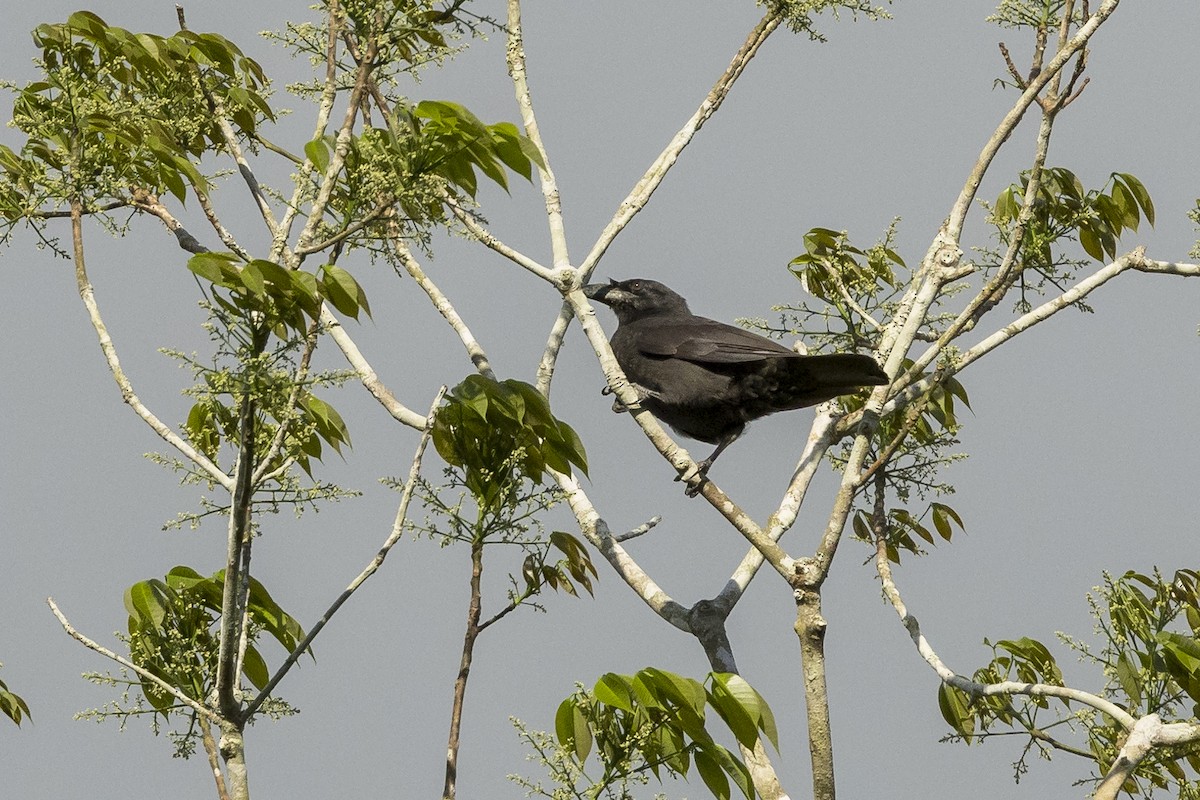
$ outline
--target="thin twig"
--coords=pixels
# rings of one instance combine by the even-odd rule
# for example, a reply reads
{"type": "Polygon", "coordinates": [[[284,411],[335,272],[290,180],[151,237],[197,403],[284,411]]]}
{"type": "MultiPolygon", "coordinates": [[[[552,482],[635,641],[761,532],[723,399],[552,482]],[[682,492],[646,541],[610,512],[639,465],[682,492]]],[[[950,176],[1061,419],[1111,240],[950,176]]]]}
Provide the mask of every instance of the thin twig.
{"type": "Polygon", "coordinates": [[[1127,270],[1134,269],[1141,271],[1195,277],[1200,276],[1200,265],[1145,260],[1143,247],[1139,247],[1117,259],[1081,281],[1067,291],[1032,310],[995,332],[959,355],[952,364],[945,366],[937,372],[912,383],[883,406],[881,413],[886,415],[914,400],[940,380],[958,373],[1002,344],[1062,310],[1082,300],[1098,288],[1127,270]]]}
{"type": "Polygon", "coordinates": [[[384,384],[336,316],[323,304],[321,310],[321,324],[337,345],[363,385],[395,420],[416,430],[424,430],[427,418],[403,405],[384,384]]]}
{"type": "MultiPolygon", "coordinates": [[[[580,276],[586,280],[614,239],[644,207],[682,153],[703,125],[718,109],[761,46],[780,23],[781,19],[774,11],[769,11],[750,33],[726,70],[700,104],[696,111],[676,134],[635,185],[604,229],[579,267],[580,276]]],[[[553,325],[537,371],[537,387],[548,395],[558,353],[576,308],[564,304],[553,325]]],[[[564,235],[561,253],[555,249],[555,267],[566,267],[564,235]]],[[[514,42],[510,40],[510,68],[516,80],[518,73],[512,67],[514,42]]],[[[519,0],[510,0],[510,25],[513,24],[512,8],[519,8],[519,0]]],[[[554,214],[550,211],[552,235],[555,229],[554,214]]],[[[523,108],[521,86],[518,85],[518,100],[523,108]]],[[[526,120],[527,129],[532,116],[531,105],[526,120]]],[[[547,207],[551,210],[551,195],[547,192],[547,207]]],[[[528,90],[526,85],[523,100],[528,103],[528,90]]],[[[557,203],[557,188],[553,188],[553,200],[557,203]]],[[[523,62],[519,75],[524,76],[523,62]]],[[[520,46],[519,35],[515,46],[520,46]]]]}
{"type": "MultiPolygon", "coordinates": [[[[335,146],[325,170],[317,193],[308,212],[308,219],[297,239],[297,253],[311,244],[338,181],[337,177],[342,170],[351,145],[355,120],[362,105],[373,69],[379,54],[379,42],[373,37],[367,44],[366,52],[358,65],[355,82],[348,99],[342,123],[335,139],[335,146]]],[[[333,11],[330,12],[330,27],[334,28],[333,11]]]]}
{"type": "Polygon", "coordinates": [[[357,233],[389,212],[393,207],[391,203],[380,203],[365,215],[337,233],[322,241],[302,247],[297,247],[295,251],[300,257],[325,250],[357,233]]]}
{"type": "MultiPolygon", "coordinates": [[[[317,336],[320,324],[314,320],[306,333],[304,346],[288,398],[286,402],[273,438],[263,455],[251,479],[252,484],[256,486],[261,484],[267,476],[271,464],[282,451],[290,427],[297,414],[296,408],[307,378],[312,355],[317,344],[317,336]]],[[[269,474],[272,479],[282,474],[294,459],[290,457],[269,474]]]]}
{"type": "MultiPolygon", "coordinates": [[[[320,100],[318,104],[315,128],[310,141],[321,139],[325,134],[337,96],[337,44],[339,37],[339,28],[343,21],[339,0],[326,0],[328,28],[327,43],[325,56],[326,72],[320,100]]],[[[297,171],[294,179],[295,187],[291,201],[288,205],[280,222],[279,234],[280,240],[273,249],[278,248],[282,254],[282,247],[288,236],[300,209],[300,204],[308,188],[308,173],[314,169],[313,163],[306,158],[303,164],[297,171]]]]}
{"type": "Polygon", "coordinates": [[[617,574],[652,611],[673,626],[685,632],[690,632],[687,609],[676,601],[655,582],[627,552],[591,502],[574,475],[550,471],[564,494],[584,537],[600,552],[617,574]]]}
{"type": "Polygon", "coordinates": [[[624,533],[613,535],[614,540],[620,542],[626,541],[633,538],[639,537],[647,533],[662,521],[661,515],[655,515],[644,523],[624,533]]]}
{"type": "Polygon", "coordinates": [[[586,278],[615,238],[645,205],[680,155],[703,125],[719,108],[748,64],[754,57],[762,45],[781,22],[781,17],[773,10],[769,10],[752,30],[726,70],[713,87],[692,116],[655,160],[622,203],[613,218],[604,229],[579,267],[586,278]]]}
{"type": "Polygon", "coordinates": [[[1085,47],[1089,39],[1116,9],[1121,0],[1106,0],[1080,28],[1072,38],[1062,45],[1054,57],[1037,75],[1031,78],[1019,99],[1001,121],[979,155],[958,198],[952,207],[945,229],[951,239],[957,242],[961,235],[963,224],[986,172],[999,149],[1009,137],[1029,107],[1037,98],[1043,87],[1058,75],[1065,64],[1078,52],[1085,47]]]}
{"type": "Polygon", "coordinates": [[[469,213],[463,208],[451,194],[445,193],[442,198],[454,215],[473,237],[491,249],[539,277],[556,284],[558,278],[554,270],[548,269],[533,259],[506,245],[485,228],[469,213]]]}

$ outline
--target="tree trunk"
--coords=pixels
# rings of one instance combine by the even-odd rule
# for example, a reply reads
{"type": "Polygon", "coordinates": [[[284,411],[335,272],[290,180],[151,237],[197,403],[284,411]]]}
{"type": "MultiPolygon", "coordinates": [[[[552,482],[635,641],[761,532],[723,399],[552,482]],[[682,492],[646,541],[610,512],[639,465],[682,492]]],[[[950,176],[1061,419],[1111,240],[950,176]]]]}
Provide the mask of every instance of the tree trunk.
{"type": "Polygon", "coordinates": [[[446,768],[443,795],[444,800],[454,800],[456,793],[457,764],[462,715],[465,691],[473,656],[473,648],[480,631],[479,624],[481,613],[481,585],[483,541],[473,541],[471,550],[472,570],[470,585],[470,598],[467,623],[459,673],[455,683],[450,730],[448,742],[446,768]]]}
{"type": "Polygon", "coordinates": [[[797,603],[797,615],[795,630],[800,642],[801,662],[804,684],[812,773],[814,800],[835,800],[835,786],[831,732],[825,670],[824,641],[827,623],[822,616],[819,590],[798,587],[795,594],[797,603]]]}

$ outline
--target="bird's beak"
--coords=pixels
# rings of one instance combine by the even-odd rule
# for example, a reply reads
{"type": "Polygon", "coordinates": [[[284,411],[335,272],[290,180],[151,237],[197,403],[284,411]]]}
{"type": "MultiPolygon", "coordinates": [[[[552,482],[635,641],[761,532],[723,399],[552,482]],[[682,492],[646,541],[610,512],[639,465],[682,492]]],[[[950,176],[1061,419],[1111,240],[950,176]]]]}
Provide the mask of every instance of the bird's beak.
{"type": "Polygon", "coordinates": [[[607,294],[616,283],[610,279],[610,284],[604,284],[600,283],[584,285],[580,290],[590,299],[602,303],[607,303],[606,298],[607,294]]]}

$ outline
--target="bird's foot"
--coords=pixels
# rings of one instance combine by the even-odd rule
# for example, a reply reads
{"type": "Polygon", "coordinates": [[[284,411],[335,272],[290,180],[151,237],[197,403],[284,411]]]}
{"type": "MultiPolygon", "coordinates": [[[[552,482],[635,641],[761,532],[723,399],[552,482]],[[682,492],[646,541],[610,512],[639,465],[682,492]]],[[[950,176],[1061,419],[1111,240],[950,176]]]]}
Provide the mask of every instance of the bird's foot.
{"type": "MultiPolygon", "coordinates": [[[[613,413],[629,413],[629,408],[621,402],[618,398],[614,397],[612,408],[613,413]]],[[[606,385],[601,392],[602,396],[614,395],[615,394],[611,387],[606,385]]]]}
{"type": "Polygon", "coordinates": [[[706,460],[695,464],[690,468],[675,478],[676,482],[684,482],[688,484],[685,489],[685,496],[690,497],[694,497],[698,495],[704,484],[708,481],[707,472],[711,464],[711,460],[706,460]]]}

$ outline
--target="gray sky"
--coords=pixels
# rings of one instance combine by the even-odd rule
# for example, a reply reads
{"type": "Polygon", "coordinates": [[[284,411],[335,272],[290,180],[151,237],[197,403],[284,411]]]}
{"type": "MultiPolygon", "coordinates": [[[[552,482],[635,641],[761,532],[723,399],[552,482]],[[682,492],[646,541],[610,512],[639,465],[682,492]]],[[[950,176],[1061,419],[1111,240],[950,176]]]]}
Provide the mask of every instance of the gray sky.
{"type": "MultiPolygon", "coordinates": [[[[895,577],[932,643],[952,668],[968,674],[988,659],[980,640],[1091,631],[1083,595],[1108,571],[1196,568],[1200,283],[1127,274],[1092,295],[1093,315],[1065,312],[985,358],[961,376],[973,402],[961,438],[972,458],[944,473],[969,533],[898,569],[895,577]]],[[[825,22],[828,45],[777,32],[643,212],[608,251],[598,275],[656,277],[687,296],[696,312],[719,319],[772,315],[772,305],[801,299],[786,266],[810,227],[845,229],[867,246],[899,215],[902,255],[917,264],[980,148],[1015,96],[991,87],[1002,66],[995,42],[1005,38],[1022,64],[1026,42],[983,22],[992,2],[898,2],[890,23],[825,22]]],[[[135,721],[125,733],[70,718],[113,696],[77,676],[110,665],[65,636],[43,602],[53,594],[78,628],[107,644],[126,624],[120,596],[127,585],[185,563],[207,574],[223,566],[223,528],[161,533],[161,523],[195,506],[196,494],[141,456],[163,444],[122,405],[76,293],[71,268],[22,237],[3,253],[0,462],[0,677],[32,705],[34,725],[0,724],[0,767],[12,797],[212,797],[205,759],[171,760],[169,743],[135,721]]],[[[445,736],[466,606],[467,552],[408,539],[317,640],[317,660],[289,676],[281,691],[303,714],[252,728],[246,737],[252,789],[261,797],[433,797],[441,789],[445,736]]],[[[529,72],[540,122],[561,189],[573,256],[581,259],[626,193],[703,97],[760,14],[754,3],[528,3],[525,18],[529,72]]],[[[867,547],[846,541],[825,590],[835,755],[842,795],[919,798],[1070,796],[1087,766],[1060,755],[1013,785],[1016,739],[967,748],[936,743],[947,732],[935,706],[936,681],[879,595],[867,547]]],[[[1049,163],[1071,168],[1091,187],[1115,170],[1139,176],[1154,197],[1159,224],[1123,239],[1161,259],[1184,259],[1196,235],[1185,216],[1200,191],[1199,89],[1190,60],[1200,9],[1187,0],[1124,4],[1093,42],[1089,87],[1058,123],[1049,163]]],[[[708,670],[700,648],[653,616],[602,564],[596,600],[547,597],[548,614],[521,613],[483,634],[468,694],[459,786],[463,797],[520,797],[505,773],[537,774],[506,721],[511,714],[545,730],[574,682],[651,665],[699,677],[708,670]]],[[[579,333],[573,330],[555,383],[554,408],[583,435],[593,467],[589,494],[614,528],[629,528],[659,513],[665,522],[629,550],[682,603],[715,595],[746,547],[702,500],[686,500],[666,466],[627,417],[611,415],[599,368],[579,333]]],[[[265,520],[253,567],[278,601],[307,627],[385,539],[396,500],[376,479],[405,472],[415,441],[356,386],[329,396],[349,424],[355,449],[323,466],[323,475],[366,494],[296,522],[286,515],[265,520]]],[[[121,242],[87,229],[92,283],[136,391],[166,421],[181,422],[190,403],[178,393],[189,377],[156,349],[205,350],[196,292],[174,240],[147,218],[121,242]]],[[[530,379],[559,300],[552,290],[475,244],[440,239],[428,270],[456,304],[502,375],[530,379]]],[[[376,319],[351,331],[385,381],[410,408],[425,409],[439,383],[457,383],[471,368],[459,345],[413,282],[362,260],[344,262],[367,288],[376,319]]],[[[777,576],[763,572],[729,621],[738,664],[784,721],[780,773],[795,798],[809,793],[792,596],[777,576]]],[[[712,477],[758,519],[777,504],[812,418],[806,410],[759,421],[716,465],[712,477]]],[[[410,90],[414,99],[455,99],[487,121],[518,119],[497,35],[410,90]]],[[[305,3],[189,3],[189,27],[233,38],[283,85],[308,73],[256,33],[306,15],[305,3]]],[[[498,237],[539,259],[549,259],[539,191],[518,183],[511,192],[483,191],[484,211],[498,237]]],[[[24,83],[32,77],[30,28],[64,18],[80,4],[48,0],[7,9],[0,77],[24,83]]],[[[175,28],[174,3],[105,0],[86,5],[114,25],[167,34],[175,28]]],[[[830,502],[834,477],[819,479],[786,545],[797,556],[811,551],[830,502]]],[[[993,199],[1032,156],[1032,113],[1003,152],[979,196],[993,199]]],[[[309,111],[281,92],[275,105],[296,108],[276,138],[298,151],[311,128],[309,111]]],[[[1074,686],[1098,691],[1103,679],[1054,646],[1074,686]]],[[[988,244],[976,209],[963,248],[988,244]]],[[[496,569],[486,602],[502,603],[504,582],[496,569]]],[[[243,204],[240,185],[228,182],[217,200],[243,204]]],[[[707,797],[698,779],[670,794],[707,797]]]]}

